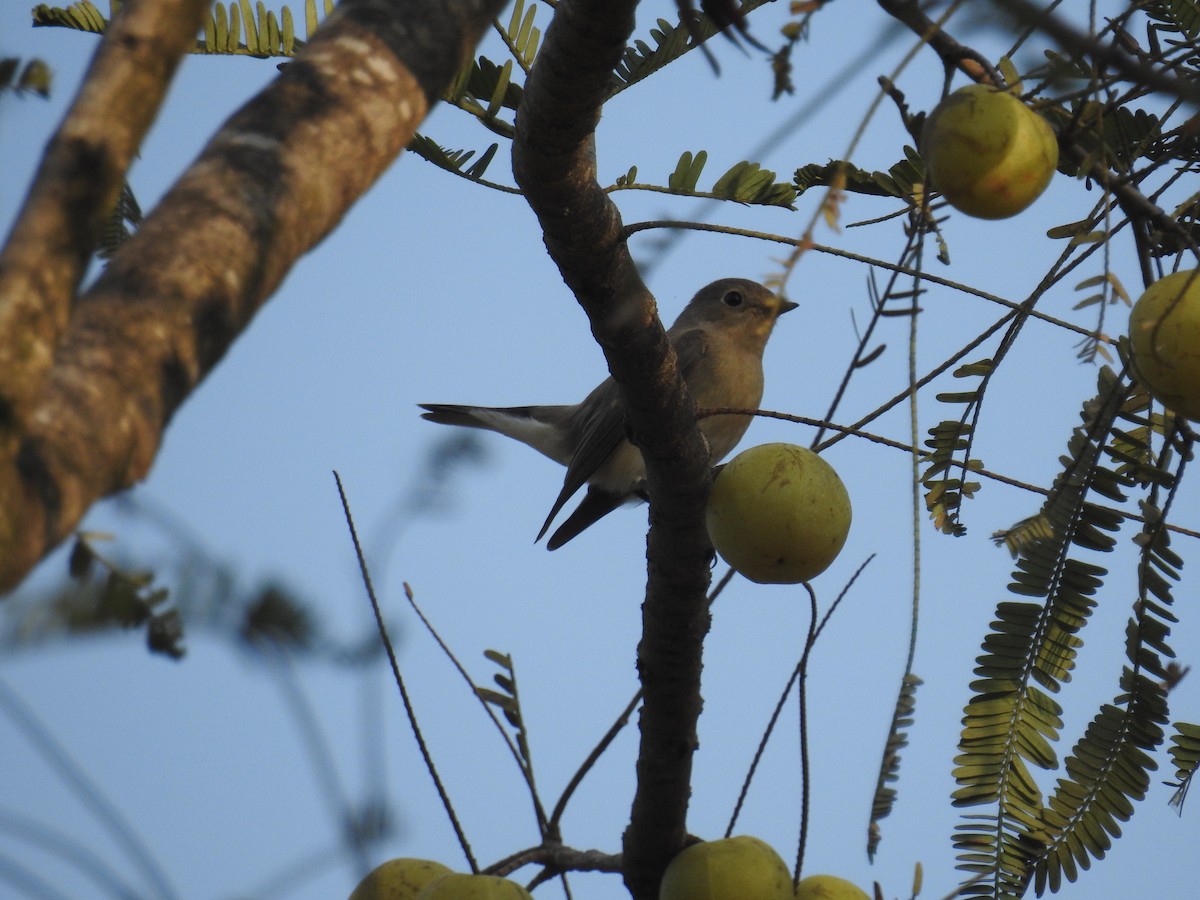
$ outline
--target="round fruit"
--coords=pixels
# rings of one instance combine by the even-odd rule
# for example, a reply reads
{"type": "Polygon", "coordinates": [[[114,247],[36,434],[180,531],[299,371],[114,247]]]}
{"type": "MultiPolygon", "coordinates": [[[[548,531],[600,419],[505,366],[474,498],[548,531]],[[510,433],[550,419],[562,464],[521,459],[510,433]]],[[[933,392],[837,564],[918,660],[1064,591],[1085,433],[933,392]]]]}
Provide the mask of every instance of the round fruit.
{"type": "Polygon", "coordinates": [[[795,900],[871,900],[868,894],[851,882],[835,876],[827,875],[814,875],[802,879],[796,887],[795,900]]]}
{"type": "Polygon", "coordinates": [[[922,152],[927,162],[932,186],[940,191],[949,204],[965,214],[986,219],[1000,219],[1015,215],[1029,206],[1047,187],[1058,163],[1057,139],[1046,121],[1011,93],[988,85],[972,84],[947,96],[928,116],[922,132],[922,152]]]}
{"type": "Polygon", "coordinates": [[[757,838],[741,836],[690,845],[673,858],[665,872],[659,888],[659,900],[793,900],[791,875],[785,863],[771,847],[757,838]]]}
{"type": "Polygon", "coordinates": [[[497,876],[452,873],[438,878],[428,884],[417,896],[416,900],[532,900],[532,896],[521,886],[516,883],[497,876]]]}
{"type": "Polygon", "coordinates": [[[708,500],[706,518],[710,538],[723,559],[742,575],[758,583],[796,583],[809,580],[827,568],[839,554],[848,534],[852,513],[848,493],[834,469],[811,450],[787,443],[770,443],[744,450],[719,472],[708,500]]]}
{"type": "Polygon", "coordinates": [[[359,883],[350,896],[348,900],[414,900],[423,888],[435,879],[450,874],[452,870],[442,864],[428,860],[408,858],[396,858],[383,863],[372,871],[359,883]]]}
{"type": "Polygon", "coordinates": [[[1130,315],[1129,330],[1133,366],[1136,377],[1153,396],[1178,415],[1200,421],[1200,269],[1171,274],[1152,284],[1136,302],[1130,315]]]}

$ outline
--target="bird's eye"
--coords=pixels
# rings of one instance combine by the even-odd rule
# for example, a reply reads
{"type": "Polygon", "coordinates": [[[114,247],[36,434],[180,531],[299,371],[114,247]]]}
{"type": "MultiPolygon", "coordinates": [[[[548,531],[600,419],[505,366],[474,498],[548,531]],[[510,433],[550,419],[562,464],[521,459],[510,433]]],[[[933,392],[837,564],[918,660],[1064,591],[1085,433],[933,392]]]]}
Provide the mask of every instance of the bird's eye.
{"type": "Polygon", "coordinates": [[[744,298],[741,292],[736,290],[731,290],[726,293],[723,298],[723,302],[728,306],[734,308],[739,307],[744,303],[744,298]]]}

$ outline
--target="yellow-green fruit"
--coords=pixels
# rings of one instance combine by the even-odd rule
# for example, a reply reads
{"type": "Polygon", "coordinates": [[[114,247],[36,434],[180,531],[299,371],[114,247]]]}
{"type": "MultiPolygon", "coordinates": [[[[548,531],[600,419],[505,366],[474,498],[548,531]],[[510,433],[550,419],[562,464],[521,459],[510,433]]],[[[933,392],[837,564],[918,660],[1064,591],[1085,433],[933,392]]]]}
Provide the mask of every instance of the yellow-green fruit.
{"type": "Polygon", "coordinates": [[[443,876],[429,883],[417,896],[416,900],[532,900],[531,895],[522,886],[503,878],[495,876],[461,874],[456,873],[443,876]]]}
{"type": "Polygon", "coordinates": [[[795,900],[871,900],[868,894],[851,882],[835,876],[827,875],[814,875],[802,879],[796,887],[795,900]]]}
{"type": "Polygon", "coordinates": [[[1136,377],[1153,396],[1178,415],[1200,422],[1200,270],[1188,270],[1167,276],[1152,284],[1135,303],[1129,320],[1129,333],[1133,365],[1136,377]]]}
{"type": "Polygon", "coordinates": [[[812,450],[792,444],[770,443],[744,450],[719,472],[708,500],[706,518],[710,540],[723,559],[743,576],[760,583],[796,583],[809,580],[824,571],[838,555],[848,535],[852,515],[849,495],[835,470],[812,450]]]}
{"type": "Polygon", "coordinates": [[[771,847],[759,839],[747,835],[695,844],[684,849],[668,865],[660,885],[659,900],[793,900],[791,875],[785,863],[771,847]]]}
{"type": "Polygon", "coordinates": [[[1011,217],[1028,207],[1047,188],[1059,160],[1056,137],[1046,121],[1012,94],[990,86],[975,84],[959,89],[944,99],[928,116],[922,135],[922,153],[927,163],[932,184],[953,207],[966,214],[987,220],[1011,217]]]}
{"type": "Polygon", "coordinates": [[[434,861],[409,858],[396,858],[383,863],[367,875],[350,895],[349,900],[414,900],[423,888],[435,879],[451,873],[451,869],[434,861]]]}

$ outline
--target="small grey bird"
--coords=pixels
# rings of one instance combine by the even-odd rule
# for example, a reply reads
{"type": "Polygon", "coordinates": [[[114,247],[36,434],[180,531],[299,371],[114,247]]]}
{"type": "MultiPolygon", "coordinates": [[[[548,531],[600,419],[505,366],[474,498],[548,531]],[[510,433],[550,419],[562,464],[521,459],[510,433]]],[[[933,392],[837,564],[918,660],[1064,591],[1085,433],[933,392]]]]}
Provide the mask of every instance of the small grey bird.
{"type": "MultiPolygon", "coordinates": [[[[563,506],[585,483],[589,486],[585,498],[548,540],[548,549],[555,550],[623,503],[638,497],[646,500],[645,467],[640,451],[627,440],[624,416],[616,383],[608,377],[579,404],[501,408],[421,403],[424,418],[433,422],[491,430],[523,442],[567,468],[564,484],[537,537],[540,541],[563,506]]],[[[757,408],[763,392],[762,354],[778,316],[797,307],[751,280],[733,278],[716,281],[698,291],[666,333],[677,355],[681,373],[698,408],[757,408]]],[[[709,445],[712,465],[717,463],[735,447],[749,426],[750,416],[721,415],[704,418],[699,425],[709,445]]]]}

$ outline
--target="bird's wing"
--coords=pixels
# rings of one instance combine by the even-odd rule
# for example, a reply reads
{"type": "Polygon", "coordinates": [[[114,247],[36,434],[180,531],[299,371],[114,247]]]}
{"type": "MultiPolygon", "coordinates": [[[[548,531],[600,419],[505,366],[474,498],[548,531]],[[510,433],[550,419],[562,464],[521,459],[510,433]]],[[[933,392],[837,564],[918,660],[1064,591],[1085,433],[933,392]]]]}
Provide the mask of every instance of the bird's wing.
{"type": "Polygon", "coordinates": [[[629,496],[589,486],[587,493],[580,504],[556,530],[547,543],[547,550],[557,549],[604,516],[619,507],[629,496]]]}
{"type": "Polygon", "coordinates": [[[569,498],[578,491],[604,463],[625,437],[625,424],[616,383],[610,378],[597,387],[579,407],[576,420],[571,422],[570,427],[579,437],[575,450],[568,464],[563,486],[550,511],[536,539],[544,536],[551,522],[569,498]]]}
{"type": "MultiPolygon", "coordinates": [[[[569,464],[563,486],[538,536],[538,541],[545,535],[552,521],[568,500],[586,483],[625,438],[626,430],[617,385],[610,377],[594,390],[579,408],[580,420],[572,425],[580,435],[580,441],[569,464]]],[[[623,502],[630,495],[593,487],[581,505],[555,533],[548,545],[549,549],[555,549],[623,502]]],[[[681,374],[685,382],[709,352],[707,332],[702,328],[690,328],[671,337],[681,368],[681,374]]]]}
{"type": "Polygon", "coordinates": [[[707,330],[701,328],[694,327],[672,337],[672,345],[675,350],[681,375],[684,381],[690,383],[694,372],[704,359],[708,356],[710,349],[707,330]]]}

